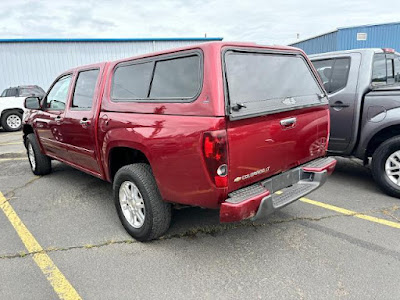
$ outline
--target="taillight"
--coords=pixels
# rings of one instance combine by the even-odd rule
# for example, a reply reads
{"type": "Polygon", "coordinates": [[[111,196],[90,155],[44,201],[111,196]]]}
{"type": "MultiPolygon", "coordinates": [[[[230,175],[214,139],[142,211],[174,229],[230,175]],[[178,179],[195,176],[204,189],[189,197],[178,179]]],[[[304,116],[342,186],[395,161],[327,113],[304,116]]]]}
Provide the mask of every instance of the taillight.
{"type": "Polygon", "coordinates": [[[227,152],[227,135],[226,130],[220,130],[216,131],[204,132],[203,143],[203,151],[206,164],[207,168],[212,180],[217,187],[227,187],[228,183],[228,179],[227,152]]]}

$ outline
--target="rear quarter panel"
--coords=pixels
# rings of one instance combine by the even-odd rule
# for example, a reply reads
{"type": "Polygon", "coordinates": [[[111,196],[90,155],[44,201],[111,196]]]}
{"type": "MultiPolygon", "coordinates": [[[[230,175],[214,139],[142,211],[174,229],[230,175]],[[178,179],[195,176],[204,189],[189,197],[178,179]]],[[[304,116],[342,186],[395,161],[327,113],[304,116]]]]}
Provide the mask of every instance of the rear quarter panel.
{"type": "MultiPolygon", "coordinates": [[[[202,151],[203,132],[211,130],[225,129],[225,119],[221,117],[202,117],[128,113],[100,112],[100,125],[99,137],[102,142],[101,149],[103,162],[105,169],[109,169],[108,156],[113,147],[127,147],[139,150],[145,154],[150,163],[161,194],[165,201],[210,208],[217,208],[220,202],[226,199],[226,188],[216,188],[211,181],[204,163],[202,151]],[[106,126],[101,122],[105,114],[111,121],[106,126]]],[[[111,180],[108,173],[108,180],[111,180]]]]}

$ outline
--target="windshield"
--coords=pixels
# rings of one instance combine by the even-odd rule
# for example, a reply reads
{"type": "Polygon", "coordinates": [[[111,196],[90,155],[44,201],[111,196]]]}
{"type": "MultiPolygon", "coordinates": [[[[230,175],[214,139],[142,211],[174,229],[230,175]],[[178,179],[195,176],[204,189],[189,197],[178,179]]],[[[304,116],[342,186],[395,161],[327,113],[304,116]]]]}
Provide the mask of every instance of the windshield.
{"type": "Polygon", "coordinates": [[[240,110],[242,114],[246,110],[252,113],[256,111],[272,112],[288,110],[301,106],[308,106],[321,103],[321,94],[323,93],[306,62],[300,55],[277,54],[261,53],[249,53],[234,51],[228,51],[225,56],[227,84],[231,108],[238,104],[243,104],[245,108],[240,110]]]}

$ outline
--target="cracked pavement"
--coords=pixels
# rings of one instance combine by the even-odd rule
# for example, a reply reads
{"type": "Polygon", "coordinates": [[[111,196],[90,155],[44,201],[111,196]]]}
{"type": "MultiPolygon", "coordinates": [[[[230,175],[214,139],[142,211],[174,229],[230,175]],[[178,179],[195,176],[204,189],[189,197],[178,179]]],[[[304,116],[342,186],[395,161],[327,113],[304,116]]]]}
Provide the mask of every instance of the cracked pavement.
{"type": "MultiPolygon", "coordinates": [[[[116,214],[112,199],[111,185],[60,163],[53,163],[54,172],[44,177],[36,177],[30,172],[28,160],[0,161],[0,189],[26,226],[83,299],[152,299],[162,297],[166,299],[239,299],[244,298],[257,299],[274,298],[297,299],[398,299],[400,292],[398,281],[400,274],[400,230],[335,212],[299,201],[288,206],[261,222],[244,222],[236,224],[219,224],[217,211],[194,208],[175,210],[171,228],[164,237],[150,243],[138,243],[124,231],[116,214]]],[[[400,200],[384,195],[374,183],[368,170],[360,165],[358,161],[339,159],[336,171],[322,188],[307,196],[311,199],[394,222],[400,221],[400,200]]],[[[32,259],[33,253],[28,253],[6,216],[0,211],[0,299],[57,299],[57,296],[32,259]]]]}

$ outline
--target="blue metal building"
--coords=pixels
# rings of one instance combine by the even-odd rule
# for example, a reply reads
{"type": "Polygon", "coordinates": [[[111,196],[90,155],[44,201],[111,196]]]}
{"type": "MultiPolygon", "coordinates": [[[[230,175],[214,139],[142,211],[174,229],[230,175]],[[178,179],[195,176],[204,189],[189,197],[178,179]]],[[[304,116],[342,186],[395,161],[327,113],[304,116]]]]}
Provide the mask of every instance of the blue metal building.
{"type": "Polygon", "coordinates": [[[301,48],[309,55],[319,53],[334,51],[355,49],[364,48],[393,48],[399,51],[400,49],[400,22],[395,22],[393,23],[379,24],[348,27],[343,27],[327,33],[303,40],[290,44],[290,46],[301,48]]]}
{"type": "Polygon", "coordinates": [[[106,61],[114,60],[167,49],[212,41],[219,41],[223,38],[134,38],[130,39],[0,39],[0,93],[6,88],[11,86],[26,85],[40,85],[45,91],[58,75],[66,70],[77,66],[106,61]]]}

